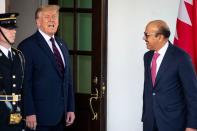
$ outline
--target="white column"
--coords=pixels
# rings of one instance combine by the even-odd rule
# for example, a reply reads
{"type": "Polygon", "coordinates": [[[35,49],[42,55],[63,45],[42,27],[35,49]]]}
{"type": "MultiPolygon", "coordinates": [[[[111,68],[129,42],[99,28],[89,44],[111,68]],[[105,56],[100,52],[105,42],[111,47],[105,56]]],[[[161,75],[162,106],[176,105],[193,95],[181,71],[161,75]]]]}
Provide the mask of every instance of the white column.
{"type": "Polygon", "coordinates": [[[5,0],[0,0],[0,13],[4,13],[5,11],[5,0]]]}

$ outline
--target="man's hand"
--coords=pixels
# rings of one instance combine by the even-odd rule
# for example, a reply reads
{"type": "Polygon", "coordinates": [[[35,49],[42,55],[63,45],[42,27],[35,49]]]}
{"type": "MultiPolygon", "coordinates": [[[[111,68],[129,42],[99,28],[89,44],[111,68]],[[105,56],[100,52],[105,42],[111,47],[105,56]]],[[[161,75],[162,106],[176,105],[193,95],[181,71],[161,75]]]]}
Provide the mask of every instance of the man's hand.
{"type": "Polygon", "coordinates": [[[66,126],[68,126],[72,125],[75,119],[75,115],[74,112],[67,112],[67,113],[66,117],[67,115],[66,119],[66,126]]]}
{"type": "Polygon", "coordinates": [[[32,130],[36,130],[37,123],[36,116],[37,115],[28,115],[30,116],[26,116],[26,126],[32,130]]]}
{"type": "Polygon", "coordinates": [[[197,129],[191,128],[186,128],[186,130],[184,131],[197,131],[197,129]]]}

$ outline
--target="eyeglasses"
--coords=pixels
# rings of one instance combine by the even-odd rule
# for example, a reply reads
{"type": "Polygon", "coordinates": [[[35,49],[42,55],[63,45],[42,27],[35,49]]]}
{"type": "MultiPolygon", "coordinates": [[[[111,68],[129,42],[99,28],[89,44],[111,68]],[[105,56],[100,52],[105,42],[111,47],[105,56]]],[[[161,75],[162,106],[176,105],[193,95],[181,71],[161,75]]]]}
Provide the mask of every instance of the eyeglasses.
{"type": "Polygon", "coordinates": [[[144,34],[143,39],[147,39],[147,38],[152,35],[156,35],[159,34],[155,32],[151,33],[144,32],[144,34]]]}

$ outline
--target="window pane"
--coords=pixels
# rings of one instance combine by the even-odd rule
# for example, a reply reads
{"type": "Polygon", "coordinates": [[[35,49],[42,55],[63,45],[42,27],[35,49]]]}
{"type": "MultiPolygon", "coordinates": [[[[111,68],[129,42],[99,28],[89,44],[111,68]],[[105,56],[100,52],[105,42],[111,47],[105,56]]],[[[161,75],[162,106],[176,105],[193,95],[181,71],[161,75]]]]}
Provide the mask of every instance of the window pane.
{"type": "Polygon", "coordinates": [[[77,7],[80,8],[92,8],[92,0],[79,0],[77,1],[78,5],[77,7]]]}
{"type": "Polygon", "coordinates": [[[92,35],[91,37],[92,31],[92,15],[88,13],[80,13],[77,15],[78,19],[77,17],[78,21],[78,25],[77,30],[78,28],[78,35],[77,33],[78,39],[78,50],[90,51],[92,50],[91,41],[92,35]]]}
{"type": "Polygon", "coordinates": [[[59,0],[59,2],[58,2],[60,6],[61,7],[65,7],[69,8],[74,7],[74,0],[59,0]]]}
{"type": "Polygon", "coordinates": [[[78,78],[77,82],[78,80],[77,84],[78,82],[77,88],[78,86],[77,92],[80,93],[91,93],[91,56],[78,56],[78,78]]]}
{"type": "Polygon", "coordinates": [[[74,19],[73,21],[74,18],[73,13],[60,13],[59,29],[59,32],[58,33],[61,38],[66,42],[67,42],[67,45],[70,50],[73,50],[73,23],[74,19]]]}

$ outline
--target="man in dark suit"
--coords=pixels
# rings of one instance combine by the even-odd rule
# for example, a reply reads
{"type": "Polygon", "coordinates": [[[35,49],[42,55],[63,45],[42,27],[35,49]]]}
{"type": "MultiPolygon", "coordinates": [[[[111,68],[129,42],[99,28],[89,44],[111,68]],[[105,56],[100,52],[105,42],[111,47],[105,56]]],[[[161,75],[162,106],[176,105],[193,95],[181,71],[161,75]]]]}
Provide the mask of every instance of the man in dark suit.
{"type": "Polygon", "coordinates": [[[144,34],[144,38],[146,45],[149,50],[144,56],[144,65],[145,73],[143,101],[143,116],[142,114],[143,130],[146,131],[196,131],[197,125],[197,80],[195,72],[190,58],[187,53],[177,47],[173,45],[169,42],[170,31],[169,28],[165,22],[161,20],[156,20],[148,23],[145,30],[144,34]]]}
{"type": "Polygon", "coordinates": [[[46,131],[63,131],[64,125],[68,126],[73,123],[75,118],[74,109],[74,99],[73,86],[71,74],[69,64],[69,55],[68,50],[65,43],[60,39],[53,35],[56,33],[59,23],[59,6],[55,5],[45,5],[45,6],[38,8],[35,14],[36,23],[39,30],[34,34],[20,43],[18,48],[23,52],[26,60],[25,76],[24,81],[24,113],[26,117],[26,125],[29,129],[33,130],[46,131]]]}
{"type": "Polygon", "coordinates": [[[21,52],[11,46],[14,44],[16,33],[16,16],[18,16],[18,13],[3,13],[5,14],[0,14],[0,131],[22,131],[22,127],[21,102],[21,92],[23,79],[24,71],[24,58],[21,52]]]}

